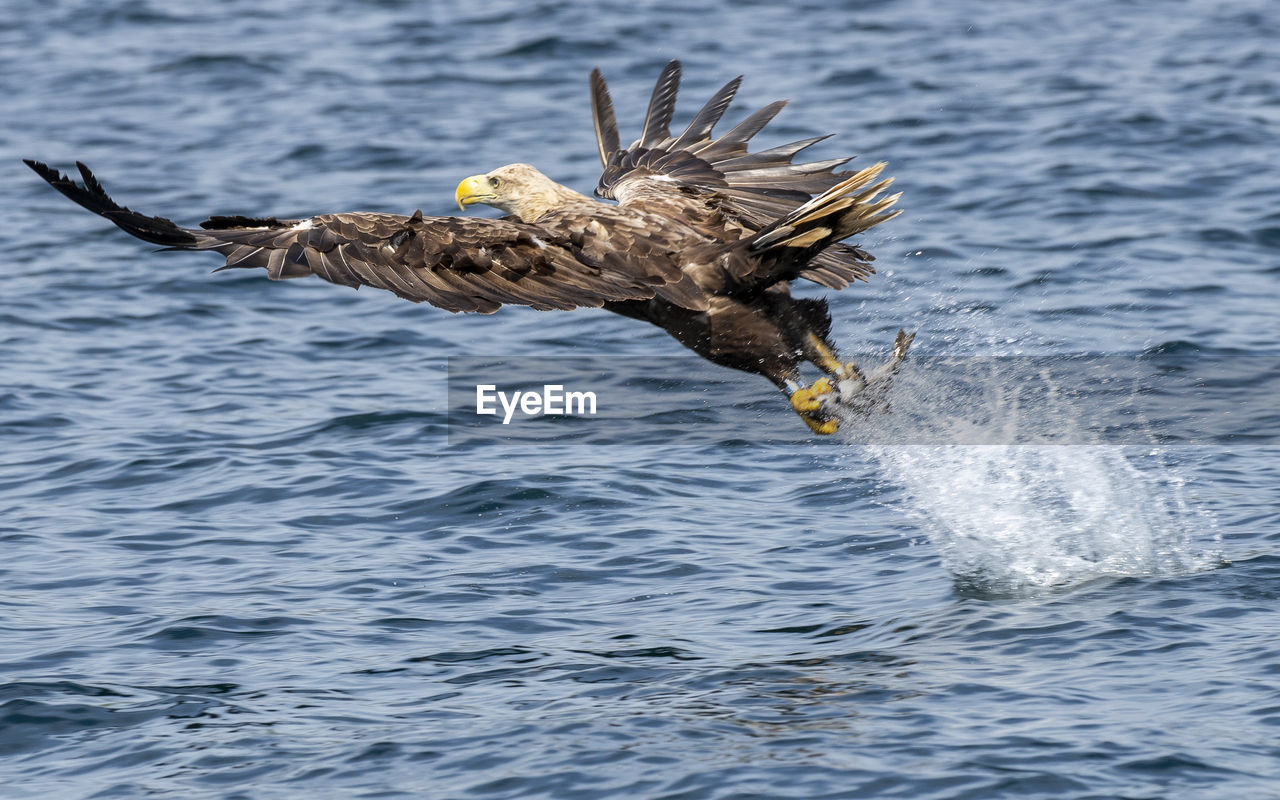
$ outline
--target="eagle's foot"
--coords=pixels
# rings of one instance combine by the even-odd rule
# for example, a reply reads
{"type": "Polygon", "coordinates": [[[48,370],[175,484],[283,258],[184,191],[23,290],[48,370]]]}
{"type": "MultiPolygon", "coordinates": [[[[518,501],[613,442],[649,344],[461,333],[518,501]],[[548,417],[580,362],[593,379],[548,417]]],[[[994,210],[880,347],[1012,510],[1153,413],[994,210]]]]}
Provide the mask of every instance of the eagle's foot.
{"type": "Polygon", "coordinates": [[[820,435],[834,434],[838,428],[838,421],[824,411],[824,401],[834,393],[835,389],[828,377],[822,377],[809,386],[797,389],[789,397],[794,410],[813,432],[820,435]]]}
{"type": "Polygon", "coordinates": [[[838,421],[833,418],[820,418],[814,415],[804,414],[800,414],[801,418],[805,423],[815,434],[822,435],[828,435],[836,433],[838,429],[838,421]]]}
{"type": "Polygon", "coordinates": [[[820,410],[822,406],[821,396],[832,393],[834,388],[829,378],[823,377],[809,386],[796,389],[790,396],[791,403],[796,412],[802,415],[820,410]]]}

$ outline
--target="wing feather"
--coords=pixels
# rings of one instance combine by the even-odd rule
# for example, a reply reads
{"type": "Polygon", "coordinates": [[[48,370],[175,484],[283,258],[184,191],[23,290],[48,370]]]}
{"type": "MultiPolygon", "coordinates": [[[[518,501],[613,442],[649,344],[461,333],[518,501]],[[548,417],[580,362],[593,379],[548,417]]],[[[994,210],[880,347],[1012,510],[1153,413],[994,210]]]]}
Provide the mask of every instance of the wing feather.
{"type": "Polygon", "coordinates": [[[671,60],[663,70],[652,93],[640,139],[631,148],[652,148],[670,138],[669,124],[672,118],[681,75],[681,63],[677,60],[671,60]]]}
{"type": "Polygon", "coordinates": [[[616,117],[606,83],[600,71],[596,69],[591,72],[591,98],[593,114],[593,122],[602,166],[607,166],[611,154],[621,149],[616,117]]]}
{"type": "Polygon", "coordinates": [[[708,157],[729,151],[745,152],[747,142],[763,129],[787,104],[787,100],[779,100],[769,104],[750,115],[724,135],[714,140],[699,150],[699,156],[708,157]]]}
{"type": "Polygon", "coordinates": [[[136,237],[175,249],[216,251],[226,258],[222,268],[264,268],[272,280],[314,275],[332,283],[385,289],[414,302],[427,302],[448,310],[490,313],[504,304],[519,304],[542,310],[601,306],[610,301],[650,299],[681,274],[652,276],[638,269],[632,260],[584,262],[573,243],[542,227],[504,219],[410,216],[370,213],[323,214],[304,220],[281,220],[273,218],[212,217],[203,228],[185,229],[165,218],[145,216],[116,204],[86,167],[81,165],[82,185],[39,162],[27,163],[57,190],[136,237]]]}
{"type": "MultiPolygon", "coordinates": [[[[660,215],[681,225],[691,224],[701,232],[727,241],[758,232],[855,174],[841,169],[850,159],[837,158],[795,163],[796,155],[830,136],[816,136],[749,153],[749,142],[785,107],[786,101],[776,101],[757,110],[719,137],[713,137],[713,128],[723,116],[739,88],[741,77],[733,80],[717,91],[678,137],[672,139],[668,130],[679,80],[679,65],[673,61],[661,74],[654,89],[640,138],[626,150],[612,150],[606,160],[604,145],[600,148],[605,167],[595,192],[598,196],[617,200],[622,207],[660,215]]],[[[833,244],[815,255],[807,268],[794,274],[838,289],[873,274],[869,255],[855,247],[833,244]]],[[[595,99],[603,83],[598,71],[591,76],[599,142],[603,103],[595,99]]],[[[616,127],[612,102],[608,102],[608,119],[616,127]]],[[[813,234],[799,234],[821,242],[830,238],[813,234]]]]}
{"type": "Polygon", "coordinates": [[[741,83],[743,76],[738,76],[723,87],[706,103],[682,133],[667,149],[674,150],[687,150],[708,140],[715,125],[721,118],[729,106],[741,83]]]}
{"type": "Polygon", "coordinates": [[[731,158],[722,156],[716,160],[716,166],[722,169],[727,166],[735,166],[741,164],[755,164],[788,163],[799,152],[830,137],[834,134],[826,134],[774,147],[751,154],[745,154],[745,149],[742,156],[731,158]]]}
{"type": "Polygon", "coordinates": [[[787,177],[798,176],[807,176],[819,173],[825,173],[829,176],[834,169],[850,161],[852,157],[842,157],[816,162],[812,162],[801,164],[789,164],[785,163],[775,166],[760,166],[752,164],[718,164],[717,168],[727,173],[750,170],[752,177],[761,183],[787,177]]]}
{"type": "MultiPolygon", "coordinates": [[[[729,185],[755,195],[766,194],[795,202],[781,210],[783,214],[839,182],[852,173],[836,171],[850,158],[836,158],[797,164],[792,161],[797,154],[829,136],[816,136],[750,153],[747,145],[787,104],[780,100],[759,109],[722,136],[712,139],[712,131],[739,89],[741,77],[733,79],[711,97],[678,138],[671,138],[668,128],[674,105],[680,70],[678,62],[671,62],[659,77],[652,94],[641,137],[629,149],[611,151],[595,193],[627,204],[627,196],[652,201],[663,192],[673,194],[688,188],[711,190],[706,196],[722,201],[719,208],[732,216],[740,213],[743,223],[759,212],[756,208],[738,209],[730,196],[719,190],[729,185]],[[653,185],[642,192],[627,185],[638,181],[653,185]],[[781,188],[786,194],[773,193],[781,188]]],[[[593,73],[593,96],[604,80],[593,73]]],[[[614,119],[611,101],[608,106],[609,119],[614,119]]]]}

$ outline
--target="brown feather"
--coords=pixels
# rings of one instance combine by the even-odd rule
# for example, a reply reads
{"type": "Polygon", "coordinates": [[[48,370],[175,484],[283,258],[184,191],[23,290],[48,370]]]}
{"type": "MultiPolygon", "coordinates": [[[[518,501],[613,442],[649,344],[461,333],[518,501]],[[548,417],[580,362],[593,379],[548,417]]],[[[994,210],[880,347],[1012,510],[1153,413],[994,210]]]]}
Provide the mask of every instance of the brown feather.
{"type": "Polygon", "coordinates": [[[642,137],[631,147],[652,148],[670,137],[669,126],[673,113],[681,75],[681,63],[677,60],[673,60],[666,65],[659,78],[652,94],[642,129],[642,137]]]}
{"type": "Polygon", "coordinates": [[[616,117],[606,83],[600,71],[596,69],[591,72],[591,99],[594,127],[600,159],[603,166],[607,166],[611,154],[621,149],[616,117]]]}

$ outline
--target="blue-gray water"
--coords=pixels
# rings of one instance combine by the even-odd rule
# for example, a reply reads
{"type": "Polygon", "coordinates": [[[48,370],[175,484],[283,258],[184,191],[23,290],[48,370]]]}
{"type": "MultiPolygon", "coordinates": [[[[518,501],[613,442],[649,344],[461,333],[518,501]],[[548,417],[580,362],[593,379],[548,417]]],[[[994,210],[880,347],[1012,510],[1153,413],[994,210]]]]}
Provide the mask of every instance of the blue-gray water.
{"type": "MultiPolygon", "coordinates": [[[[1,3],[0,296],[0,796],[7,798],[1253,798],[1280,796],[1280,465],[1275,447],[906,447],[825,440],[756,444],[702,427],[702,411],[668,408],[669,442],[641,446],[528,443],[447,445],[446,357],[623,356],[618,368],[684,353],[661,332],[599,311],[458,316],[312,280],[273,285],[256,273],[209,275],[216,258],[156,252],[58,197],[18,160],[87,161],[124,204],[191,224],[211,213],[295,214],[358,209],[447,214],[458,179],[519,159],[588,191],[598,170],[586,100],[586,73],[601,66],[632,135],[657,70],[672,56],[685,61],[684,114],[731,76],[748,76],[730,119],[780,96],[793,103],[761,138],[770,144],[835,131],[820,153],[890,161],[907,213],[867,236],[881,273],[832,298],[838,340],[851,352],[882,352],[899,326],[917,330],[920,356],[1276,352],[1280,287],[1280,11],[1272,1],[997,5],[890,0],[868,3],[634,3],[40,2],[1,3]]],[[[788,432],[800,424],[780,396],[751,411],[788,432]]],[[[661,382],[640,385],[649,408],[662,406],[661,382]]]]}

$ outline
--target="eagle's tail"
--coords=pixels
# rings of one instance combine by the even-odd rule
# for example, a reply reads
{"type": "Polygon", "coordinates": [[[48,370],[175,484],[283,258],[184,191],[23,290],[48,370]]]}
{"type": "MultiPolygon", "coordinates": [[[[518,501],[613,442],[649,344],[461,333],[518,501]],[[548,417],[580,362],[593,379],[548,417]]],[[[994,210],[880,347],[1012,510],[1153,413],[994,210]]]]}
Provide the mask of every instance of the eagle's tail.
{"type": "Polygon", "coordinates": [[[25,163],[59,192],[86,209],[107,219],[135,237],[160,245],[180,248],[197,246],[200,242],[195,233],[180,227],[167,218],[146,216],[119,205],[107,195],[99,182],[85,164],[76,161],[84,185],[77,184],[74,180],[43,163],[24,158],[25,163]]]}
{"type": "Polygon", "coordinates": [[[902,210],[889,208],[900,198],[900,193],[876,199],[894,181],[891,177],[875,181],[888,164],[881,162],[856,173],[808,201],[741,243],[752,258],[744,259],[754,267],[748,275],[735,275],[740,283],[757,289],[792,277],[806,268],[811,260],[831,245],[897,216],[902,210]]]}

